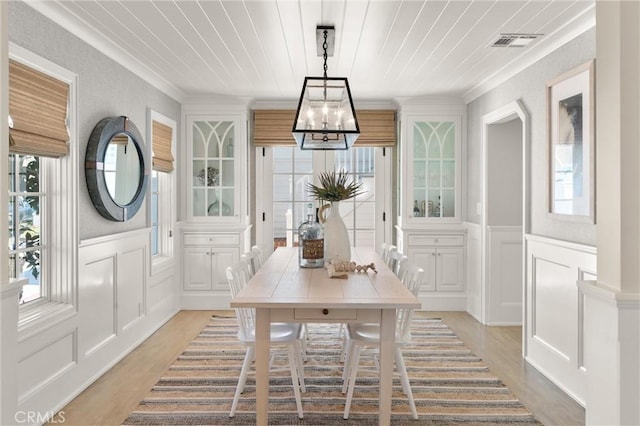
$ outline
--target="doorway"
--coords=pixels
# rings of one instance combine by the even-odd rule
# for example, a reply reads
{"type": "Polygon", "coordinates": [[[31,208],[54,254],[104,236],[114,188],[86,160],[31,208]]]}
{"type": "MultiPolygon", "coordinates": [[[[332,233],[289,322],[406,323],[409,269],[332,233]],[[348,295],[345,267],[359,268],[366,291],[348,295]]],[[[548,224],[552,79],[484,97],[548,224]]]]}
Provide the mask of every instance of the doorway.
{"type": "Polygon", "coordinates": [[[361,196],[340,202],[340,212],[347,227],[351,244],[355,247],[360,246],[377,247],[391,236],[390,222],[385,221],[386,212],[391,210],[391,200],[388,179],[391,162],[386,148],[365,146],[352,148],[345,151],[304,151],[294,147],[258,147],[256,154],[256,241],[267,257],[279,246],[297,246],[298,240],[297,229],[307,218],[309,214],[315,215],[315,209],[320,205],[308,194],[307,187],[308,183],[314,182],[319,172],[337,170],[345,171],[353,182],[361,182],[364,192],[361,196]]]}
{"type": "Polygon", "coordinates": [[[483,176],[482,249],[481,310],[483,323],[489,325],[523,325],[525,274],[524,236],[528,229],[528,186],[526,169],[527,159],[527,116],[519,102],[513,102],[483,117],[483,176]]]}

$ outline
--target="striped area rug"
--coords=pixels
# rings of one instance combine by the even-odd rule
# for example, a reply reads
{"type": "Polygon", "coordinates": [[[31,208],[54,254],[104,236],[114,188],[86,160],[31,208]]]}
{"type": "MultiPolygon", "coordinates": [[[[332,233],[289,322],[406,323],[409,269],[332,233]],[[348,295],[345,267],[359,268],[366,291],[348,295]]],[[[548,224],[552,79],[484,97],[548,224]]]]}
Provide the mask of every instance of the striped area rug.
{"type": "MultiPolygon", "coordinates": [[[[405,347],[404,355],[419,416],[419,420],[413,420],[398,377],[394,377],[391,423],[395,425],[438,424],[540,424],[499,379],[492,374],[482,360],[472,353],[441,319],[416,318],[412,324],[413,343],[405,347]]],[[[245,350],[236,338],[237,326],[234,318],[213,317],[199,335],[184,351],[125,421],[123,425],[238,425],[255,424],[255,378],[250,375],[235,417],[228,417],[245,350]]],[[[271,424],[358,425],[377,424],[377,377],[373,356],[362,359],[349,420],[342,419],[345,397],[341,392],[342,365],[339,360],[340,344],[338,324],[308,324],[308,358],[305,364],[305,381],[307,390],[303,396],[304,419],[298,419],[288,371],[271,372],[269,420],[271,424]]],[[[286,356],[275,357],[274,367],[286,366],[286,356]]]]}

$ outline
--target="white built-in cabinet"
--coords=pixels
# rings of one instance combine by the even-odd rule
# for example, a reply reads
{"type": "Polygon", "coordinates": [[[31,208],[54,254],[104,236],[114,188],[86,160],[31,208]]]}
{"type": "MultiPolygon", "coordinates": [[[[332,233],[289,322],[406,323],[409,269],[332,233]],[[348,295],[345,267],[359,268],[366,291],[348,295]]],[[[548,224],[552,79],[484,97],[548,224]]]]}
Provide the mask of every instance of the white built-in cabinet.
{"type": "Polygon", "coordinates": [[[462,202],[463,198],[462,175],[465,109],[463,105],[439,107],[431,105],[423,109],[417,108],[401,113],[400,173],[400,209],[395,243],[401,251],[408,256],[409,261],[423,268],[425,273],[418,295],[423,302],[423,309],[434,310],[466,310],[465,274],[466,268],[465,228],[462,222],[462,202]]]}
{"type": "Polygon", "coordinates": [[[228,290],[228,286],[225,271],[227,267],[239,261],[240,253],[238,233],[215,233],[185,232],[183,236],[184,270],[184,290],[196,290],[207,291],[211,290],[224,291],[228,290]]]}
{"type": "Polygon", "coordinates": [[[407,245],[406,255],[425,270],[424,280],[420,288],[421,293],[433,291],[445,292],[450,291],[459,292],[465,290],[464,283],[464,267],[465,263],[464,236],[460,235],[450,235],[434,234],[430,235],[416,234],[409,234],[409,241],[407,245]]]}
{"type": "Polygon", "coordinates": [[[241,254],[248,250],[250,238],[248,220],[247,184],[248,180],[246,112],[240,108],[237,113],[210,113],[206,107],[195,108],[186,106],[184,116],[184,141],[183,148],[184,160],[182,216],[186,219],[182,224],[182,309],[227,309],[230,295],[225,273],[226,268],[238,262],[241,254]]]}

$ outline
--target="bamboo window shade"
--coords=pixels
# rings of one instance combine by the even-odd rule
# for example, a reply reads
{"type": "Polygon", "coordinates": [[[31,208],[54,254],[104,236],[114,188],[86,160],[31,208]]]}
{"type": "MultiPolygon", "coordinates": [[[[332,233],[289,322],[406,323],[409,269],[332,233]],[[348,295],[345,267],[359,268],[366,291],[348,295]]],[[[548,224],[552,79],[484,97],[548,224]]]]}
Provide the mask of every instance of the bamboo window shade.
{"type": "Polygon", "coordinates": [[[69,135],[66,123],[68,105],[69,85],[43,73],[11,59],[9,65],[9,113],[13,121],[13,126],[10,130],[10,140],[9,149],[10,153],[33,155],[58,158],[68,155],[69,150],[68,145],[69,135]]]}
{"type": "Polygon", "coordinates": [[[168,173],[174,170],[173,161],[174,163],[174,158],[172,154],[172,128],[154,120],[152,123],[152,130],[153,134],[152,147],[153,152],[152,163],[153,170],[168,173]]]}
{"type": "MultiPolygon", "coordinates": [[[[297,146],[292,135],[293,120],[295,119],[296,110],[254,110],[253,139],[255,145],[275,147],[280,146],[297,146]]],[[[358,123],[360,128],[360,135],[355,142],[354,147],[391,147],[396,145],[396,115],[394,110],[356,110],[358,123]]]]}

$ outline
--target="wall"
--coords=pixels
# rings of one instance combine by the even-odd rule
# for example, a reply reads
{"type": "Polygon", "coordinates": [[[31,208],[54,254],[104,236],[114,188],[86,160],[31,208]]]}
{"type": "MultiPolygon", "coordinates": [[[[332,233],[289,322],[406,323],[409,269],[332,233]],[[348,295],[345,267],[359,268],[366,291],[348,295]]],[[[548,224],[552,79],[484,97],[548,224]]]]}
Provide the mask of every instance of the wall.
{"type": "Polygon", "coordinates": [[[517,119],[506,123],[492,124],[488,128],[487,151],[487,182],[488,194],[486,210],[487,214],[487,222],[489,226],[495,225],[499,226],[512,225],[518,226],[522,225],[522,124],[521,120],[517,119]]]}
{"type": "MultiPolygon", "coordinates": [[[[23,3],[14,1],[9,3],[9,40],[79,75],[79,131],[78,140],[82,145],[79,150],[80,156],[79,209],[81,213],[79,223],[79,235],[81,240],[146,227],[147,206],[145,202],[135,217],[126,223],[118,223],[105,220],[93,207],[85,184],[84,157],[89,136],[95,125],[104,117],[121,115],[128,116],[137,126],[144,138],[146,126],[146,112],[148,107],[175,120],[179,126],[181,105],[140,78],[23,3]]],[[[178,127],[177,134],[181,134],[178,127]]]]}
{"type": "Polygon", "coordinates": [[[530,153],[531,221],[531,233],[595,246],[596,240],[596,227],[592,224],[576,223],[551,217],[548,213],[548,148],[546,128],[546,106],[545,87],[547,81],[595,57],[595,29],[591,29],[563,46],[504,83],[468,104],[468,118],[467,173],[466,186],[468,191],[466,220],[473,223],[480,223],[480,216],[476,211],[476,204],[482,200],[481,158],[482,116],[499,108],[515,100],[520,100],[530,117],[530,137],[531,149],[530,153]]]}
{"type": "MultiPolygon", "coordinates": [[[[6,398],[11,398],[19,413],[31,413],[38,424],[61,408],[173,316],[178,308],[176,265],[172,260],[153,270],[151,262],[148,211],[146,202],[134,218],[126,223],[110,222],[97,213],[90,200],[84,178],[84,157],[89,136],[98,121],[107,116],[126,115],[135,123],[144,138],[147,134],[147,112],[150,108],[180,123],[181,105],[176,101],[91,47],[22,2],[8,2],[9,41],[77,74],[78,78],[79,159],[78,206],[79,217],[78,258],[71,301],[54,321],[22,322],[19,328],[13,319],[13,328],[17,330],[17,342],[3,342],[2,353],[14,353],[16,358],[12,369],[3,368],[2,386],[4,407],[6,398]]],[[[11,413],[2,413],[2,424],[14,424],[17,420],[13,408],[11,413]]],[[[3,310],[3,327],[8,327],[8,318],[3,310]]]]}

